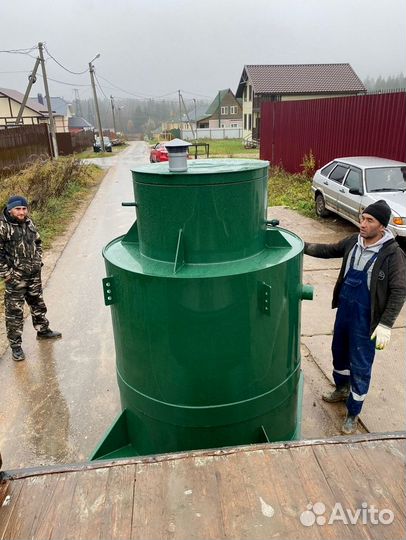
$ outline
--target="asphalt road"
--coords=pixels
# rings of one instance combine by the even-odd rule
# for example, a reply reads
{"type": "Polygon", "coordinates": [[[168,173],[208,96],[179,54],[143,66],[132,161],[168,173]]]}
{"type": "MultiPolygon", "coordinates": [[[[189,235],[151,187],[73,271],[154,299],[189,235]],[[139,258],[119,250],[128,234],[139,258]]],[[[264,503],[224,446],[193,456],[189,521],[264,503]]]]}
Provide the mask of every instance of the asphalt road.
{"type": "MultiPolygon", "coordinates": [[[[37,341],[29,317],[25,324],[23,345],[27,358],[25,362],[13,362],[8,348],[0,360],[0,445],[5,469],[87,460],[120,410],[120,405],[115,373],[115,355],[109,308],[104,306],[101,282],[105,276],[102,249],[105,244],[128,230],[135,219],[134,209],[121,207],[121,202],[133,200],[130,169],[133,165],[150,161],[146,143],[136,142],[117,156],[95,160],[99,165],[110,167],[99,189],[66,244],[62,243],[55,266],[45,286],[45,298],[52,327],[63,332],[63,340],[47,343],[37,341]]],[[[331,291],[341,262],[336,260],[324,261],[305,257],[304,281],[315,285],[316,294],[313,302],[303,302],[302,331],[302,363],[305,376],[302,433],[303,439],[338,435],[344,412],[342,405],[327,405],[319,397],[330,385],[331,358],[329,350],[334,313],[330,308],[331,291]]],[[[404,358],[404,312],[388,352],[381,353],[377,375],[366,406],[364,429],[371,431],[388,431],[387,427],[402,429],[397,403],[404,403],[403,369],[404,362],[396,361],[404,358]],[[386,363],[392,366],[390,372],[384,369],[386,363]],[[391,422],[386,421],[392,410],[391,422]],[[378,407],[381,417],[375,413],[378,407]]],[[[341,219],[331,219],[323,223],[299,216],[288,209],[277,207],[269,210],[269,218],[280,218],[281,225],[296,232],[306,240],[328,242],[336,240],[357,230],[341,219]]]]}

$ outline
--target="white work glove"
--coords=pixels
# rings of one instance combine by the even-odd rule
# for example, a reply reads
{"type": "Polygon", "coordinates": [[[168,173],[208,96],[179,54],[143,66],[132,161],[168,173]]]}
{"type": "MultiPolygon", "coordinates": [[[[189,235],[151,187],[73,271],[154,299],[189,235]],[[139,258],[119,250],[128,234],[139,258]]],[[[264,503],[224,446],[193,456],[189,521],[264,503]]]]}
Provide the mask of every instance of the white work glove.
{"type": "Polygon", "coordinates": [[[389,342],[391,337],[391,329],[381,324],[378,324],[371,337],[371,341],[375,339],[375,348],[382,351],[389,342]]]}

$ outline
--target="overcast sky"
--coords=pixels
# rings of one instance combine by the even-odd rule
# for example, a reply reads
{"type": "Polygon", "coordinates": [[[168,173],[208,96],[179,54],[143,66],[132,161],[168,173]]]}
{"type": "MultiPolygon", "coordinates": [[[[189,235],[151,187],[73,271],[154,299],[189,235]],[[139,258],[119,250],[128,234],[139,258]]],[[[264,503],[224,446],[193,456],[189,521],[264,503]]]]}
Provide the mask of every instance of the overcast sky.
{"type": "MultiPolygon", "coordinates": [[[[244,64],[350,63],[360,78],[395,75],[406,72],[406,0],[108,0],[11,0],[0,0],[0,51],[33,47],[40,41],[45,42],[49,53],[70,70],[79,72],[87,69],[89,61],[99,52],[101,57],[94,62],[98,79],[106,95],[129,98],[131,93],[141,96],[175,98],[178,89],[182,90],[186,98],[201,97],[213,98],[218,90],[229,87],[235,92],[244,64]],[[112,84],[128,92],[121,91],[112,84]]],[[[27,74],[34,66],[36,50],[28,55],[0,53],[0,86],[25,92],[27,74]]],[[[50,81],[50,94],[73,99],[73,88],[78,88],[82,98],[90,97],[89,74],[75,75],[66,72],[48,57],[46,65],[49,78],[73,84],[71,86],[50,81]]],[[[39,77],[31,94],[43,93],[43,81],[39,77]]]]}

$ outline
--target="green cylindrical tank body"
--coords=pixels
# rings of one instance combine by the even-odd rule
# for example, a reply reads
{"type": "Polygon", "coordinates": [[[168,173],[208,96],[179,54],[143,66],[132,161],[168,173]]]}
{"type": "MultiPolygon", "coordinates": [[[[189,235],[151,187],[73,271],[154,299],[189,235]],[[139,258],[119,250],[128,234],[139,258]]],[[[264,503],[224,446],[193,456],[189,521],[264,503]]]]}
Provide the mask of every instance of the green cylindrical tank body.
{"type": "Polygon", "coordinates": [[[110,242],[103,251],[107,274],[104,285],[106,303],[111,306],[116,352],[117,370],[123,413],[93,458],[144,454],[291,439],[297,435],[300,412],[298,404],[300,380],[300,307],[302,298],[309,294],[302,286],[302,263],[303,243],[297,236],[267,222],[268,162],[255,160],[203,160],[190,162],[186,173],[170,173],[167,164],[139,166],[132,172],[138,219],[127,234],[110,242]]]}

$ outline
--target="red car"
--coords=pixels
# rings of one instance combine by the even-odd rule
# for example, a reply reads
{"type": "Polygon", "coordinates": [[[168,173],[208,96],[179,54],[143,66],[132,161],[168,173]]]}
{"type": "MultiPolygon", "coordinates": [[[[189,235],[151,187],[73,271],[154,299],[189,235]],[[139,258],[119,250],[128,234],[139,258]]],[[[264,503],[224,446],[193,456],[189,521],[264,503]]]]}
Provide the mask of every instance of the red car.
{"type": "Polygon", "coordinates": [[[168,152],[164,145],[164,143],[158,143],[151,149],[150,154],[150,162],[152,163],[157,162],[168,161],[168,152]]]}

